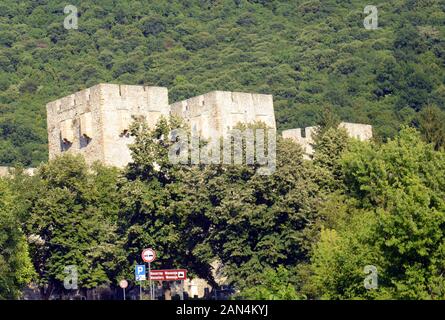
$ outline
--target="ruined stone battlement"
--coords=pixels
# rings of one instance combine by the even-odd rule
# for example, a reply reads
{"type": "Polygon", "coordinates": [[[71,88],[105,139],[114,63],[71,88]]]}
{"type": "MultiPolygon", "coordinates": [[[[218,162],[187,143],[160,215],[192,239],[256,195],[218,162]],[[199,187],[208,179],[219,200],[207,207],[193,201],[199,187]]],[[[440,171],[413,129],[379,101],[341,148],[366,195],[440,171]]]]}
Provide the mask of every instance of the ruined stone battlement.
{"type": "MultiPolygon", "coordinates": [[[[6,177],[13,176],[14,173],[16,169],[12,167],[0,166],[0,177],[6,177]]],[[[23,173],[27,175],[32,176],[35,174],[36,170],[35,168],[25,168],[27,169],[23,169],[23,173]]]]}
{"type": "MultiPolygon", "coordinates": [[[[283,138],[289,138],[296,142],[302,146],[305,158],[308,160],[314,151],[313,146],[314,141],[313,136],[316,131],[317,127],[313,126],[311,127],[306,127],[304,137],[300,128],[285,130],[282,133],[283,138]]],[[[358,139],[362,141],[366,141],[371,139],[373,135],[371,125],[355,123],[342,122],[339,124],[339,128],[344,128],[349,136],[358,139]]]]}
{"type": "Polygon", "coordinates": [[[222,91],[214,91],[209,93],[178,102],[171,105],[171,114],[181,117],[189,124],[192,131],[195,130],[204,138],[210,138],[216,136],[223,136],[238,123],[246,123],[263,122],[270,128],[276,129],[272,95],[222,91]]]}
{"type": "Polygon", "coordinates": [[[122,167],[132,160],[128,145],[134,141],[128,134],[129,125],[137,118],[142,118],[153,128],[161,116],[167,117],[174,115],[183,118],[190,126],[192,130],[197,130],[203,138],[209,138],[223,135],[238,123],[250,123],[262,121],[275,130],[275,121],[272,95],[219,91],[215,91],[169,105],[168,100],[168,92],[167,88],[127,85],[105,84],[99,84],[95,86],[67,96],[47,104],[47,117],[49,152],[50,159],[63,152],[70,152],[83,154],[88,163],[99,161],[105,164],[122,167]]]}
{"type": "Polygon", "coordinates": [[[157,107],[158,103],[168,105],[168,92],[167,88],[130,85],[104,84],[100,84],[83,90],[54,101],[47,104],[47,110],[60,113],[74,109],[83,108],[87,109],[92,106],[102,103],[109,109],[121,110],[122,109],[130,109],[136,111],[146,112],[155,111],[162,111],[157,107]]]}
{"type": "Polygon", "coordinates": [[[373,135],[372,127],[371,125],[356,123],[341,122],[339,126],[340,128],[344,128],[350,137],[355,138],[361,141],[366,141],[372,139],[373,135]]]}
{"type": "Polygon", "coordinates": [[[302,129],[300,128],[285,130],[282,133],[282,137],[285,138],[289,138],[298,143],[303,149],[305,159],[309,158],[309,155],[312,155],[314,151],[313,150],[313,146],[312,146],[314,142],[313,138],[313,134],[315,133],[317,127],[315,126],[311,126],[313,127],[307,127],[304,129],[305,133],[303,137],[302,129]]]}
{"type": "Polygon", "coordinates": [[[154,125],[160,117],[169,115],[168,96],[168,89],[160,87],[154,87],[110,84],[99,84],[93,87],[54,101],[47,104],[47,118],[49,153],[50,159],[62,152],[82,153],[88,163],[99,161],[109,165],[121,167],[127,164],[132,159],[127,145],[132,143],[132,138],[127,134],[129,127],[135,118],[142,117],[147,121],[149,125],[154,125]]]}

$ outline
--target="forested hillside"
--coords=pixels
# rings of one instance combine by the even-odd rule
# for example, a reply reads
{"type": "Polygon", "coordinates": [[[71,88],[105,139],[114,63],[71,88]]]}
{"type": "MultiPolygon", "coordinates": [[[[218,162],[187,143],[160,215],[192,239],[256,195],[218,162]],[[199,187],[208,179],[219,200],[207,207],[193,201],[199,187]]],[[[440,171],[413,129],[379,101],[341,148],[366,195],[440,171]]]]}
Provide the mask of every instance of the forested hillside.
{"type": "Polygon", "coordinates": [[[328,0],[194,0],[136,1],[130,0],[68,1],[79,9],[79,30],[66,30],[63,26],[65,1],[51,0],[16,1],[2,0],[0,4],[0,164],[36,165],[47,159],[45,103],[100,82],[156,85],[169,87],[171,102],[213,90],[249,91],[273,94],[279,129],[311,125],[317,122],[321,108],[330,104],[341,119],[372,124],[379,139],[394,135],[402,123],[411,122],[414,112],[432,104],[445,110],[445,36],[445,0],[396,0],[392,1],[328,0]],[[378,7],[379,27],[376,31],[363,28],[364,7],[370,3],[378,7]]]}

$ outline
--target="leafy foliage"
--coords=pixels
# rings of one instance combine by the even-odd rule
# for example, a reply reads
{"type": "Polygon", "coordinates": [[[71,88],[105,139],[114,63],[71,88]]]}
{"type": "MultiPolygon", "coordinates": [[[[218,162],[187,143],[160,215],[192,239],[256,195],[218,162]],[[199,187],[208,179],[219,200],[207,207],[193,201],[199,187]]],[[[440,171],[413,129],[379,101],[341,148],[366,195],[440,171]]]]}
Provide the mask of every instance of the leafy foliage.
{"type": "Polygon", "coordinates": [[[8,165],[16,163],[35,166],[47,159],[45,103],[100,82],[159,85],[170,88],[170,101],[176,101],[213,90],[248,91],[273,94],[279,130],[312,125],[320,119],[323,106],[330,105],[342,120],[372,124],[379,139],[394,136],[401,124],[406,123],[406,116],[433,103],[443,110],[445,106],[444,65],[444,13],[440,1],[374,1],[379,10],[379,29],[372,31],[366,30],[363,25],[365,3],[359,0],[343,1],[272,0],[268,1],[233,0],[209,1],[196,0],[178,1],[118,1],[106,0],[90,4],[72,1],[79,11],[79,30],[67,30],[63,28],[65,2],[60,0],[48,1],[23,1],[3,0],[0,6],[0,163],[8,165]]]}
{"type": "MultiPolygon", "coordinates": [[[[230,282],[241,288],[252,286],[266,267],[292,266],[306,259],[311,244],[305,229],[314,214],[318,191],[318,187],[310,171],[311,163],[303,161],[302,149],[291,141],[279,138],[277,142],[277,157],[276,172],[269,176],[257,174],[258,165],[215,164],[211,165],[172,165],[168,159],[168,152],[174,142],[169,135],[170,129],[184,126],[173,118],[170,122],[162,119],[154,129],[149,129],[143,124],[137,124],[132,131],[136,141],[132,147],[134,163],[130,164],[126,172],[127,182],[121,186],[122,210],[121,223],[124,238],[128,239],[125,248],[128,253],[130,265],[136,263],[141,248],[152,246],[158,248],[160,259],[155,263],[163,268],[186,266],[195,274],[214,283],[211,265],[216,261],[222,264],[224,275],[228,277],[230,282]]],[[[241,133],[247,129],[264,129],[262,124],[239,128],[241,133]]]]}
{"type": "Polygon", "coordinates": [[[89,170],[81,156],[64,155],[40,167],[36,177],[35,192],[29,192],[29,217],[27,222],[31,245],[31,256],[38,275],[37,283],[41,289],[44,298],[48,298],[53,293],[64,293],[64,280],[68,275],[66,267],[74,265],[77,269],[79,290],[94,288],[102,284],[109,284],[113,278],[116,263],[121,255],[117,242],[116,232],[118,207],[116,193],[116,170],[102,167],[98,164],[89,170]]]}
{"type": "MultiPolygon", "coordinates": [[[[157,249],[160,258],[153,264],[159,268],[186,267],[192,276],[207,279],[214,288],[219,284],[213,272],[214,263],[218,262],[226,278],[239,292],[237,299],[439,299],[444,298],[443,257],[445,216],[445,152],[424,141],[425,137],[414,128],[403,128],[397,136],[385,143],[361,142],[348,138],[344,130],[332,128],[320,131],[315,140],[313,161],[303,160],[301,147],[289,140],[277,138],[277,170],[271,175],[257,175],[258,165],[210,164],[172,164],[167,155],[175,141],[169,133],[172,128],[188,128],[178,119],[167,120],[163,119],[152,129],[139,121],[130,129],[135,141],[131,147],[134,160],[120,175],[116,170],[98,165],[88,167],[80,156],[65,155],[41,166],[35,178],[17,174],[14,179],[1,180],[2,247],[0,274],[0,291],[3,298],[17,297],[23,285],[29,282],[33,274],[22,229],[25,224],[31,259],[37,272],[36,280],[45,299],[54,292],[61,293],[65,266],[77,265],[79,273],[79,289],[84,290],[106,284],[113,286],[123,277],[130,280],[134,264],[140,263],[140,249],[151,246],[157,249]],[[375,265],[378,272],[378,288],[367,290],[364,285],[364,266],[375,265]]],[[[261,123],[239,129],[263,129],[261,123]]]]}
{"type": "Polygon", "coordinates": [[[17,214],[17,198],[11,189],[11,182],[0,178],[0,299],[15,299],[20,297],[22,288],[29,283],[34,275],[34,271],[29,254],[27,240],[22,230],[20,218],[17,214]]]}
{"type": "Polygon", "coordinates": [[[416,127],[418,127],[422,135],[427,143],[433,143],[436,150],[443,149],[445,146],[445,112],[441,110],[435,105],[425,107],[421,112],[419,112],[413,122],[416,127]]]}
{"type": "MultiPolygon", "coordinates": [[[[209,263],[193,252],[197,244],[201,242],[208,228],[207,221],[196,218],[205,207],[199,202],[202,184],[194,184],[196,177],[190,181],[186,178],[194,176],[187,174],[188,167],[184,171],[179,167],[171,164],[168,158],[168,151],[174,142],[170,140],[170,131],[184,125],[177,120],[173,118],[169,120],[161,119],[154,129],[150,129],[143,123],[136,123],[132,129],[132,133],[135,137],[135,142],[131,147],[134,163],[130,164],[125,172],[126,180],[118,187],[121,200],[119,220],[120,232],[125,240],[124,247],[127,254],[127,266],[131,266],[142,262],[140,256],[141,249],[149,247],[156,248],[159,259],[152,264],[158,268],[187,267],[192,276],[196,275],[213,282],[209,263]]],[[[127,267],[125,272],[128,277],[133,269],[127,267]]]]}
{"type": "Polygon", "coordinates": [[[207,176],[204,180],[211,207],[206,214],[212,226],[207,242],[213,252],[220,260],[229,279],[241,287],[254,285],[258,274],[262,273],[265,267],[292,266],[306,259],[307,251],[310,246],[306,237],[306,226],[315,213],[315,205],[317,201],[318,187],[312,177],[309,164],[304,161],[301,148],[293,142],[277,138],[277,165],[276,172],[272,175],[258,175],[254,167],[246,166],[238,166],[220,167],[213,169],[208,168],[207,176]]]}
{"type": "Polygon", "coordinates": [[[266,269],[262,275],[258,279],[259,284],[256,286],[250,287],[242,291],[238,296],[238,298],[246,300],[301,300],[305,298],[298,294],[294,285],[289,282],[290,272],[282,266],[279,266],[276,271],[270,268],[266,269]]]}
{"type": "Polygon", "coordinates": [[[346,188],[343,195],[332,197],[330,207],[334,207],[344,212],[337,214],[335,230],[324,230],[321,235],[321,240],[315,247],[312,259],[313,275],[312,284],[319,289],[318,293],[327,298],[359,298],[430,299],[440,299],[444,297],[443,268],[444,224],[445,160],[443,152],[434,151],[433,146],[422,141],[419,134],[414,129],[404,129],[395,139],[383,145],[356,144],[343,160],[344,179],[346,188]],[[373,292],[366,291],[359,280],[365,265],[375,265],[378,270],[379,287],[373,292]]]}

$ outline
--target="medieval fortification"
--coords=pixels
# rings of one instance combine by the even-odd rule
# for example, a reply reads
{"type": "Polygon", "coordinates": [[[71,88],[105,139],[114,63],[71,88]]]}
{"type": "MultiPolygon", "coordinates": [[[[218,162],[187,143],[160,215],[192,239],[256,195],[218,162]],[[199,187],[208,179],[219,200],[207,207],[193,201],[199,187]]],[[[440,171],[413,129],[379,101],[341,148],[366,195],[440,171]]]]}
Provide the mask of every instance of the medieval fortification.
{"type": "MultiPolygon", "coordinates": [[[[100,84],[54,101],[47,104],[47,118],[49,153],[50,159],[64,152],[81,153],[89,164],[96,161],[112,166],[123,167],[132,160],[128,146],[133,141],[128,132],[130,124],[136,119],[144,119],[150,127],[154,126],[161,116],[167,117],[174,115],[181,117],[188,123],[191,129],[199,133],[201,137],[206,139],[224,135],[239,123],[251,123],[261,121],[271,128],[276,129],[273,101],[272,95],[221,91],[215,91],[169,105],[167,88],[160,87],[108,84],[100,84]]],[[[292,139],[301,145],[308,159],[312,153],[312,137],[315,127],[309,127],[302,134],[302,129],[283,130],[283,137],[292,139]]],[[[341,127],[345,128],[350,136],[366,141],[372,137],[372,129],[371,125],[348,123],[341,123],[341,127]]]]}

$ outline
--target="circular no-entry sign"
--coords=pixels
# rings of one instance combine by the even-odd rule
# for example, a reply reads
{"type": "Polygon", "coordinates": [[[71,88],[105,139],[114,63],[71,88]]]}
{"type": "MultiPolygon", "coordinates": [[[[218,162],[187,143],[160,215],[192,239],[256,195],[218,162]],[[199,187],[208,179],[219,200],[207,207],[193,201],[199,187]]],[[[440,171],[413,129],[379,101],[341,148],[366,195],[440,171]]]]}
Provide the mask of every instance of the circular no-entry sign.
{"type": "Polygon", "coordinates": [[[143,250],[141,255],[144,262],[150,263],[156,260],[156,253],[153,249],[149,248],[143,250]]]}
{"type": "Polygon", "coordinates": [[[123,289],[127,288],[128,287],[128,283],[127,280],[122,280],[119,282],[119,286],[123,289]]]}

